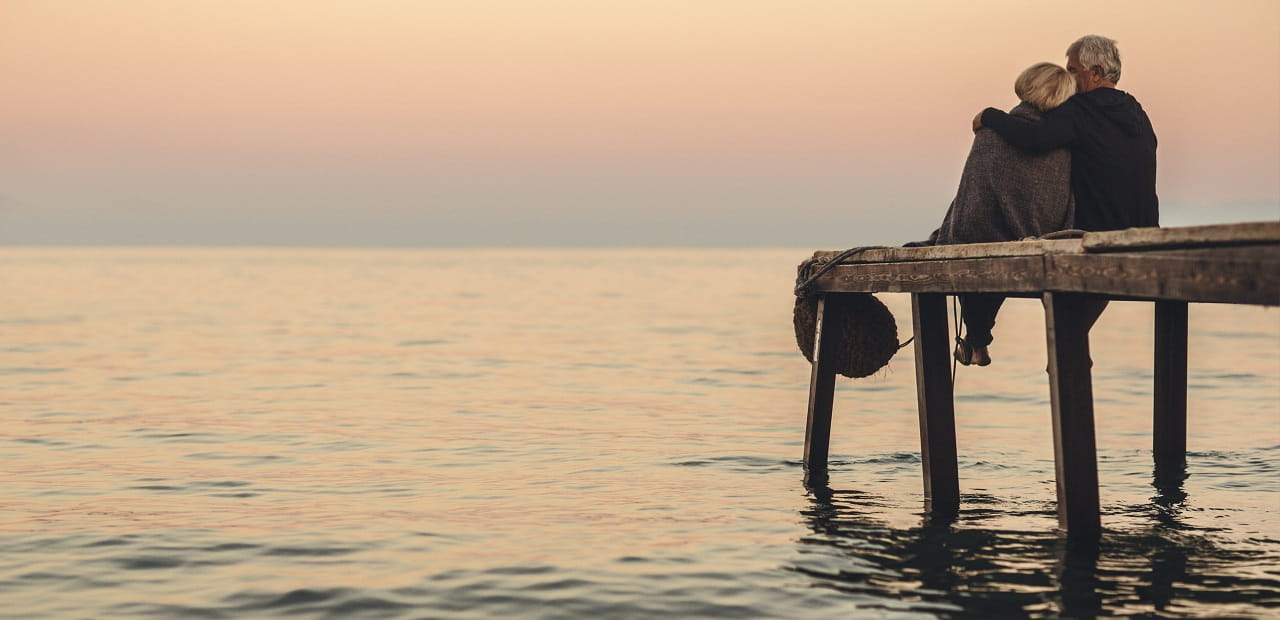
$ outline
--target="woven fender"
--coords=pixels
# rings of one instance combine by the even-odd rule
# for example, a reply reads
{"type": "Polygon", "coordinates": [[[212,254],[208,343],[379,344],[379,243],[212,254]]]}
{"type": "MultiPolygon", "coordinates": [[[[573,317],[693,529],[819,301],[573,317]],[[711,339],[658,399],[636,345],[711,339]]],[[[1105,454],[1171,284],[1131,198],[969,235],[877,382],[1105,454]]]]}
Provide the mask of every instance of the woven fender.
{"type": "MultiPolygon", "coordinates": [[[[868,292],[828,297],[825,320],[832,323],[834,342],[824,342],[824,346],[835,346],[834,366],[839,374],[852,378],[861,378],[873,374],[886,365],[898,349],[897,328],[893,315],[881,301],[868,292]]],[[[818,298],[817,294],[796,297],[793,319],[797,344],[807,360],[813,363],[818,298]]]]}

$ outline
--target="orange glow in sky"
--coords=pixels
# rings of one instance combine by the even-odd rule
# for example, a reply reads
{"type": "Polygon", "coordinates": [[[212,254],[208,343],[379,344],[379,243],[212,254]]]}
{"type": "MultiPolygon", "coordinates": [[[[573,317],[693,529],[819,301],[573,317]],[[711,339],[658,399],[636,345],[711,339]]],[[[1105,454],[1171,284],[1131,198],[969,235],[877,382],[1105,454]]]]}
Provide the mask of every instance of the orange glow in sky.
{"type": "MultiPolygon", "coordinates": [[[[125,0],[112,1],[8,0],[0,9],[0,135],[0,214],[52,217],[173,209],[193,217],[239,209],[291,217],[319,207],[326,212],[459,213],[468,202],[510,214],[703,215],[741,221],[787,211],[888,225],[873,212],[893,204],[925,219],[940,215],[954,190],[969,142],[970,118],[984,106],[1011,107],[1013,79],[1022,68],[1042,60],[1063,62],[1063,49],[1080,34],[1099,33],[1119,40],[1125,63],[1120,86],[1142,101],[1160,137],[1160,193],[1167,218],[1240,203],[1280,213],[1280,2],[1077,2],[1065,4],[914,2],[868,6],[855,2],[549,0],[545,1],[125,0]],[[344,196],[326,203],[315,195],[344,196]]],[[[809,244],[795,234],[776,242],[809,244]]],[[[0,243],[25,243],[11,232],[0,243]]]]}

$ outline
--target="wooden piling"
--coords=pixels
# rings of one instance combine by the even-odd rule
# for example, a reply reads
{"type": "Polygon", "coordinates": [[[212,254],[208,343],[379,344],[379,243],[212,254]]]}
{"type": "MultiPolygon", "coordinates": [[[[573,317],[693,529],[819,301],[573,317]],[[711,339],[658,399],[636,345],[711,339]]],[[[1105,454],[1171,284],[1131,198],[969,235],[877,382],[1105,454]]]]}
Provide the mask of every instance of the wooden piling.
{"type": "Polygon", "coordinates": [[[1153,454],[1157,475],[1178,475],[1185,469],[1187,418],[1188,303],[1175,301],[1156,301],[1155,309],[1153,440],[1153,454]]]}
{"type": "Polygon", "coordinates": [[[959,506],[959,489],[950,347],[946,294],[912,294],[912,305],[918,408],[926,510],[938,513],[949,513],[957,511],[959,506]]]}
{"type": "Polygon", "coordinates": [[[825,472],[828,464],[829,447],[836,372],[834,361],[835,349],[833,340],[834,322],[824,320],[828,310],[835,312],[841,301],[841,294],[830,294],[821,296],[817,306],[814,348],[803,461],[806,469],[811,472],[825,472]]]}
{"type": "Polygon", "coordinates": [[[1047,292],[1042,296],[1045,308],[1051,402],[1056,470],[1059,526],[1073,537],[1096,537],[1100,531],[1100,513],[1091,375],[1088,334],[1088,298],[1082,295],[1047,292]]]}

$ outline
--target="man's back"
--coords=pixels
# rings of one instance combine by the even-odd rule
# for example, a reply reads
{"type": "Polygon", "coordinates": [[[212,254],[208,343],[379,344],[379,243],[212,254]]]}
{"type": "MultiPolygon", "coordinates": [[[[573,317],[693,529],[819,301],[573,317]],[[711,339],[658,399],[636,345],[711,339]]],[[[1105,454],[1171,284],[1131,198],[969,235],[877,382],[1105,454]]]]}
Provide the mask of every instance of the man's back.
{"type": "Polygon", "coordinates": [[[1092,91],[1075,95],[1063,106],[1073,117],[1075,140],[1072,146],[1073,157],[1072,186],[1077,202],[1075,227],[1087,230],[1110,230],[1138,226],[1158,226],[1158,197],[1155,190],[1157,141],[1149,119],[1138,102],[1130,94],[1111,88],[1099,88],[1092,91]]]}

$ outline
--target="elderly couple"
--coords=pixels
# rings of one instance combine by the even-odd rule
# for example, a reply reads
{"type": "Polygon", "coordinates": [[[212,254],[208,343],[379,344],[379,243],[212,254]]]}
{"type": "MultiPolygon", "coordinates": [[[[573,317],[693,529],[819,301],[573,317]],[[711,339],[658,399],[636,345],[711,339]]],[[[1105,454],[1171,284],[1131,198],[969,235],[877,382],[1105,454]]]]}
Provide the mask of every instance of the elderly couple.
{"type": "MultiPolygon", "coordinates": [[[[1155,187],[1157,141],[1148,117],[1134,97],[1115,88],[1122,69],[1115,40],[1089,34],[1068,46],[1066,68],[1043,62],[1024,70],[1013,86],[1021,102],[1007,113],[989,107],[973,119],[975,137],[956,195],[941,224],[927,242],[908,245],[928,245],[1012,241],[1071,228],[1094,231],[1158,225],[1158,203],[1155,187]]],[[[995,294],[960,295],[966,336],[957,340],[955,356],[960,364],[985,366],[992,362],[988,349],[996,316],[1004,298],[995,294]]],[[[1102,301],[1093,307],[1087,324],[1092,325],[1106,305],[1102,301]]]]}

